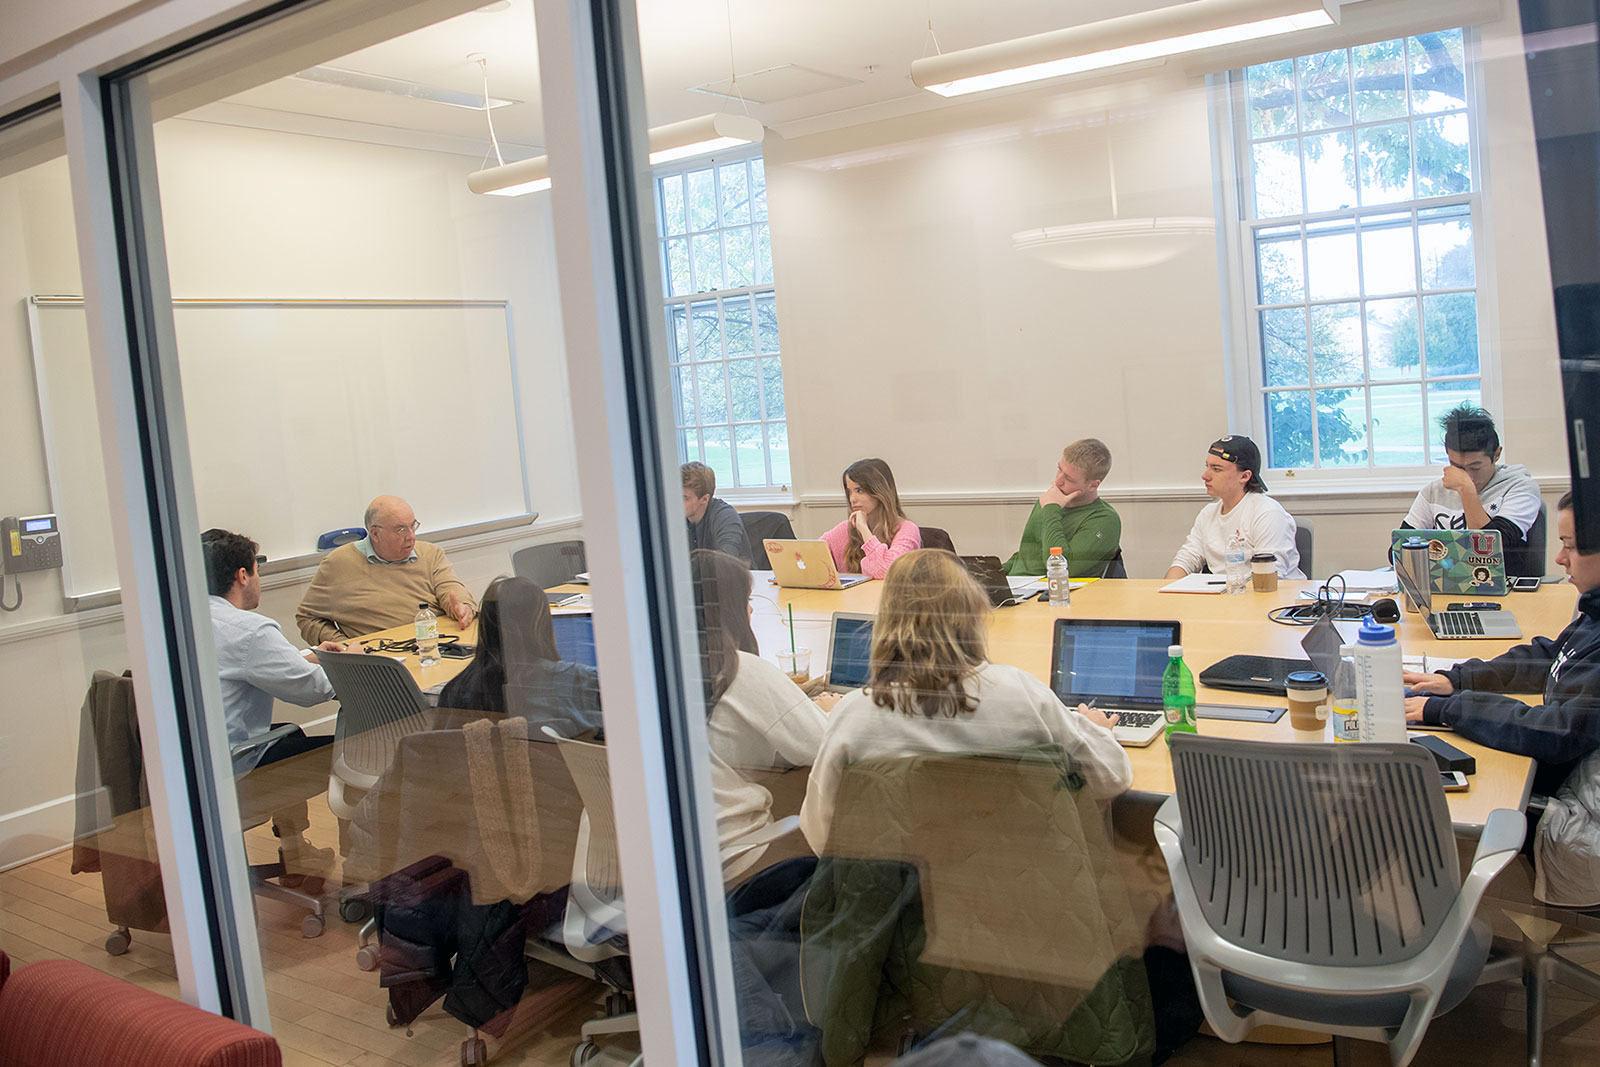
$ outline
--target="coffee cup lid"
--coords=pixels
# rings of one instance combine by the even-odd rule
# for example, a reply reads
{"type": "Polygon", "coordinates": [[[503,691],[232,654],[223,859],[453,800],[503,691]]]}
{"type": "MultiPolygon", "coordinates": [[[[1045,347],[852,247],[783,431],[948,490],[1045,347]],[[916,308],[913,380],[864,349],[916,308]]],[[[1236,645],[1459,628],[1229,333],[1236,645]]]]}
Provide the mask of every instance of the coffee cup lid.
{"type": "Polygon", "coordinates": [[[1298,689],[1307,690],[1319,688],[1324,688],[1327,684],[1326,678],[1320,671],[1295,671],[1288,674],[1286,678],[1286,687],[1290,689],[1298,689]]]}

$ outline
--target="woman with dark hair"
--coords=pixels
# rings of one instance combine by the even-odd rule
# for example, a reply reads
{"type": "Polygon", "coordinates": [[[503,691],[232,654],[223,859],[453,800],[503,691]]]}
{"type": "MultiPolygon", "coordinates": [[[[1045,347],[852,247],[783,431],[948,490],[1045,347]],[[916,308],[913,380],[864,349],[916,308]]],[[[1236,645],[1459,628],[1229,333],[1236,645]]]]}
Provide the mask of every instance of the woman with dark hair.
{"type": "Polygon", "coordinates": [[[891,469],[882,459],[865,457],[847,467],[842,477],[849,517],[822,536],[829,546],[837,569],[845,573],[862,573],[871,578],[883,578],[892,562],[905,553],[920,548],[922,543],[920,529],[907,519],[902,509],[891,469]]]}
{"type": "Polygon", "coordinates": [[[777,666],[761,658],[750,622],[751,575],[744,562],[725,553],[698,549],[691,554],[696,620],[702,646],[702,674],[708,712],[708,739],[712,752],[737,769],[781,769],[810,765],[815,756],[825,722],[824,712],[777,666]]]}
{"type": "Polygon", "coordinates": [[[597,669],[588,665],[563,661],[556,645],[554,628],[545,593],[533,580],[520,577],[505,577],[492,582],[481,600],[475,655],[465,670],[445,686],[439,695],[439,706],[505,713],[528,718],[532,734],[546,724],[567,737],[601,729],[601,705],[597,669]]]}

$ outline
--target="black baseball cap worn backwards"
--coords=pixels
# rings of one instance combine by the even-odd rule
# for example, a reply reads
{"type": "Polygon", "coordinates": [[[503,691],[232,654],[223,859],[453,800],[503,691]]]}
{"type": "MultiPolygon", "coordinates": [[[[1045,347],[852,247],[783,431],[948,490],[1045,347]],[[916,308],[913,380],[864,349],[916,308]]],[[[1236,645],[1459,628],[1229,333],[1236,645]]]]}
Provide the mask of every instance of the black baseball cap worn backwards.
{"type": "Polygon", "coordinates": [[[1266,492],[1266,486],[1260,475],[1261,459],[1259,448],[1254,441],[1244,435],[1228,435],[1214,442],[1208,449],[1208,453],[1235,464],[1241,470],[1249,471],[1251,478],[1246,485],[1247,491],[1266,492]]]}

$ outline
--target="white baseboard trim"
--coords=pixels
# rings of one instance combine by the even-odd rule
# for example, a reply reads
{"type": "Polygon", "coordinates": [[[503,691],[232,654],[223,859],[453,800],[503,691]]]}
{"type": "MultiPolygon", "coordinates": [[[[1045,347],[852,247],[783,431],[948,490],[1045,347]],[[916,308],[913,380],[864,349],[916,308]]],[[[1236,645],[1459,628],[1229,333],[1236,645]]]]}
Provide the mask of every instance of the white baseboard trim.
{"type": "Polygon", "coordinates": [[[17,867],[58,852],[71,845],[75,816],[76,793],[42,802],[10,813],[0,814],[0,872],[17,867]]]}

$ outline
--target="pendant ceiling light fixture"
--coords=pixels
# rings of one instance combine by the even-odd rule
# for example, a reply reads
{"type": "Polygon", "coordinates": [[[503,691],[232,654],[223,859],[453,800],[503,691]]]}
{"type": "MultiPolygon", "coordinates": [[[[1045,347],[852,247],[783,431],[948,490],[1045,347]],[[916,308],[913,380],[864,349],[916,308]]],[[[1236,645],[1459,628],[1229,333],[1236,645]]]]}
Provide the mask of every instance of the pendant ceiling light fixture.
{"type": "Polygon", "coordinates": [[[1091,272],[1127,271],[1152,266],[1169,261],[1195,245],[1195,240],[1213,237],[1215,221],[1208,217],[1149,217],[1120,219],[1110,128],[1109,111],[1105,112],[1107,162],[1110,193],[1111,219],[1025,230],[1013,235],[1013,247],[1020,252],[1064,269],[1091,272]]]}
{"type": "MultiPolygon", "coordinates": [[[[745,115],[724,113],[709,114],[653,128],[648,131],[649,165],[657,165],[742,145],[762,142],[765,133],[762,124],[748,114],[748,105],[739,92],[733,50],[730,1],[728,8],[728,28],[730,67],[730,89],[745,107],[745,115]]],[[[469,191],[480,194],[515,196],[551,188],[548,157],[542,156],[506,164],[501,157],[490,118],[490,136],[498,165],[472,173],[468,178],[469,191]]],[[[489,100],[485,59],[474,56],[484,67],[484,100],[489,100]]]]}
{"type": "Polygon", "coordinates": [[[1156,9],[916,60],[911,63],[911,81],[920,87],[946,97],[957,96],[1165,57],[1337,23],[1342,0],[1190,0],[1156,9]]]}

